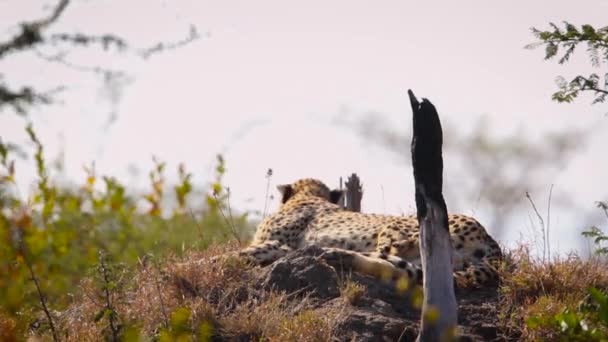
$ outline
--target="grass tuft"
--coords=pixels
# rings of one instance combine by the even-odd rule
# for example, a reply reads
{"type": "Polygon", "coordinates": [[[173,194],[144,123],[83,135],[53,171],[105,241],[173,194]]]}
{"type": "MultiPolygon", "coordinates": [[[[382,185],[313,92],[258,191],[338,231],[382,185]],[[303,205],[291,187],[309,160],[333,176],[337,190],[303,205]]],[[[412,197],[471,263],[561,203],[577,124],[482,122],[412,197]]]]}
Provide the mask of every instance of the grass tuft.
{"type": "Polygon", "coordinates": [[[341,282],[340,287],[340,292],[341,298],[343,298],[345,302],[351,305],[357,305],[362,297],[365,295],[367,290],[365,286],[361,284],[350,279],[346,279],[341,282]]]}
{"type": "Polygon", "coordinates": [[[516,330],[523,340],[554,340],[563,337],[558,329],[548,324],[527,324],[533,321],[549,321],[553,319],[565,310],[576,310],[579,306],[588,296],[589,288],[595,288],[605,291],[608,287],[608,263],[605,258],[592,258],[586,261],[575,254],[571,254],[565,257],[555,257],[550,261],[543,262],[532,257],[528,246],[521,246],[517,249],[507,253],[505,265],[500,271],[502,280],[500,306],[501,315],[505,318],[505,326],[507,330],[516,330]]]}

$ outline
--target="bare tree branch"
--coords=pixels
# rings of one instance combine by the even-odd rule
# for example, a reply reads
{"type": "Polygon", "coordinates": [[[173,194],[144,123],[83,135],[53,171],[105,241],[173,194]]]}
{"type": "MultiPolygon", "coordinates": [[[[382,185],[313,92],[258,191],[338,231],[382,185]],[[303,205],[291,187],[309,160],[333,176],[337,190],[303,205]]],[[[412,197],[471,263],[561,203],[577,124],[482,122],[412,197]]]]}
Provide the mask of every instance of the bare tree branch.
{"type": "Polygon", "coordinates": [[[61,0],[54,9],[50,16],[33,22],[26,22],[21,24],[21,33],[4,43],[0,43],[0,58],[9,53],[25,49],[40,43],[44,41],[41,31],[47,28],[58,19],[65,10],[70,0],[61,0]]]}
{"type": "Polygon", "coordinates": [[[4,85],[0,83],[0,111],[4,105],[9,105],[13,107],[18,114],[25,114],[25,105],[37,103],[46,104],[50,104],[52,101],[52,95],[65,89],[61,86],[52,89],[43,93],[37,93],[30,87],[23,87],[19,90],[15,91],[10,89],[4,85]]]}
{"type": "MultiPolygon", "coordinates": [[[[143,59],[147,59],[151,56],[158,53],[179,48],[188,44],[199,38],[199,33],[194,25],[190,26],[188,36],[181,40],[170,42],[160,42],[149,47],[135,48],[120,36],[112,34],[92,35],[80,33],[56,33],[45,35],[44,31],[59,19],[70,3],[70,0],[59,0],[48,16],[37,20],[20,23],[21,32],[6,42],[0,42],[0,60],[12,53],[24,51],[31,51],[44,62],[55,63],[74,70],[99,74],[105,80],[125,76],[126,72],[122,70],[109,69],[98,65],[84,65],[72,62],[67,58],[68,54],[67,50],[49,54],[41,52],[39,47],[48,46],[58,47],[62,45],[68,45],[72,47],[88,47],[92,45],[100,46],[105,52],[113,48],[118,52],[129,52],[143,59]]],[[[33,86],[25,86],[20,89],[11,88],[1,80],[2,75],[0,72],[0,110],[5,106],[10,106],[19,114],[26,114],[27,105],[40,104],[49,104],[53,102],[52,94],[65,88],[61,87],[42,93],[33,86]]]]}
{"type": "Polygon", "coordinates": [[[116,47],[120,51],[127,49],[129,45],[126,40],[122,38],[115,35],[110,34],[106,34],[98,36],[79,33],[70,34],[66,33],[59,33],[51,35],[49,41],[52,43],[64,42],[69,43],[73,45],[78,45],[87,46],[93,44],[97,44],[101,45],[104,50],[108,50],[112,46],[116,47]]]}
{"type": "Polygon", "coordinates": [[[67,60],[65,54],[49,55],[44,54],[37,50],[33,53],[39,58],[47,62],[52,63],[56,63],[70,69],[83,72],[89,72],[106,76],[108,75],[119,76],[124,76],[125,72],[120,70],[112,69],[96,66],[92,66],[77,64],[71,62],[67,60]]]}
{"type": "Polygon", "coordinates": [[[163,51],[176,49],[184,46],[198,39],[200,35],[195,25],[190,25],[189,35],[185,38],[176,42],[161,42],[151,47],[147,48],[141,50],[140,54],[142,58],[146,59],[155,54],[163,51]]]}
{"type": "Polygon", "coordinates": [[[33,265],[29,259],[27,252],[27,247],[23,237],[23,230],[19,230],[19,250],[25,264],[29,272],[31,277],[30,279],[33,281],[37,291],[38,297],[44,313],[48,321],[54,342],[58,342],[60,341],[58,333],[56,328],[54,324],[52,316],[48,307],[46,297],[43,292],[40,285],[39,280],[34,271],[33,265]]]}

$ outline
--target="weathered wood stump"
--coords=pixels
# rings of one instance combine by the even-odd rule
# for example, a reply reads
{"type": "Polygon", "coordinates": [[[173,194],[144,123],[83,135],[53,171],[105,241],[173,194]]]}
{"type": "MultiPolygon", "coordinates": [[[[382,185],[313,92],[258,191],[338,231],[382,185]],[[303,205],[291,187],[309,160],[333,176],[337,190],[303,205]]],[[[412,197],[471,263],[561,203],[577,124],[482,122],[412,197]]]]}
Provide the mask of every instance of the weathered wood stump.
{"type": "Polygon", "coordinates": [[[415,196],[420,232],[421,261],[423,272],[423,282],[424,300],[423,304],[420,331],[417,340],[425,342],[436,341],[450,341],[454,335],[457,324],[457,305],[454,290],[454,284],[452,270],[452,247],[448,227],[447,208],[442,193],[442,174],[443,170],[442,149],[442,130],[439,118],[435,107],[425,98],[420,104],[410,89],[408,93],[413,111],[413,135],[411,149],[415,183],[415,196]]]}
{"type": "Polygon", "coordinates": [[[361,203],[363,192],[361,183],[359,178],[354,172],[348,179],[345,184],[346,188],[345,199],[346,200],[345,207],[347,210],[355,212],[361,212],[361,203]]]}

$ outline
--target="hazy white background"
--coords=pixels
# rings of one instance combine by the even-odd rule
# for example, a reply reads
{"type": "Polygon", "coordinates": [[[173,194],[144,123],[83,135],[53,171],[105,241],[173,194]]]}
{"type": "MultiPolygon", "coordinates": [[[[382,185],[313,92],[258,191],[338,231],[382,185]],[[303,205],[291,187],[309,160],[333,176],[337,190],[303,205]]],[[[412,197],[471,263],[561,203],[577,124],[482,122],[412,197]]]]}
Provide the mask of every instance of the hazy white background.
{"type": "MultiPolygon", "coordinates": [[[[145,186],[153,155],[168,163],[169,180],[174,179],[178,162],[185,162],[199,186],[210,180],[216,153],[223,153],[227,163],[226,184],[231,187],[234,208],[263,210],[268,167],[274,169],[273,185],[305,177],[317,177],[336,187],[338,178],[357,171],[365,184],[364,211],[400,214],[414,211],[411,166],[396,161],[394,156],[361,138],[351,127],[341,124],[373,110],[397,130],[408,132],[412,120],[406,90],[411,87],[419,97],[428,97],[436,105],[443,120],[467,131],[483,116],[492,123],[492,133],[502,137],[516,133],[538,138],[547,132],[581,128],[592,128],[581,154],[567,161],[566,168],[539,181],[548,191],[533,195],[544,209],[549,187],[554,184],[554,194],[571,193],[578,208],[555,208],[552,219],[552,248],[563,252],[578,247],[580,229],[590,224],[606,225],[601,215],[589,216],[595,201],[608,198],[608,117],[608,104],[590,106],[591,98],[584,96],[573,105],[551,103],[556,75],[571,76],[592,71],[582,50],[565,66],[543,61],[543,51],[522,48],[534,40],[530,27],[548,28],[548,23],[566,20],[576,24],[607,25],[608,0],[552,1],[277,1],[75,1],[53,30],[94,33],[117,32],[137,47],[184,37],[193,23],[201,33],[201,39],[185,47],[143,60],[129,55],[106,54],[78,48],[68,57],[75,63],[96,63],[129,71],[129,80],[119,93],[103,85],[96,76],[45,63],[30,53],[1,61],[0,68],[11,84],[35,84],[43,89],[63,84],[69,88],[59,95],[64,103],[32,109],[30,116],[51,158],[62,155],[66,171],[59,179],[85,179],[82,166],[95,161],[98,172],[129,180],[134,189],[145,186]]],[[[0,32],[15,32],[18,21],[47,13],[41,4],[54,5],[54,1],[0,0],[0,32]]],[[[25,119],[5,111],[0,114],[0,136],[7,141],[22,142],[25,119]]],[[[528,240],[531,228],[529,210],[524,210],[503,235],[502,243],[511,246],[519,239],[528,240]]],[[[475,215],[483,222],[489,219],[482,194],[478,203],[452,209],[475,215]]],[[[20,163],[21,187],[26,187],[33,170],[20,163]]],[[[452,166],[445,165],[448,178],[452,166]]]]}

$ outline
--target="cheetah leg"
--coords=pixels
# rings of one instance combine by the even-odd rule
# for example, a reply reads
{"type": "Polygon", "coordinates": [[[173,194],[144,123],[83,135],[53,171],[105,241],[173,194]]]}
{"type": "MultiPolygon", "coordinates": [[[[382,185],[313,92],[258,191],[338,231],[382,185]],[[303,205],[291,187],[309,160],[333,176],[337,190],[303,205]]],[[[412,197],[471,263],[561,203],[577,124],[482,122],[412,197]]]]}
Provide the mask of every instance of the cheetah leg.
{"type": "Polygon", "coordinates": [[[377,238],[376,249],[378,253],[394,255],[407,260],[420,260],[419,236],[419,232],[412,232],[410,226],[403,226],[402,224],[392,223],[382,227],[377,238]]]}
{"type": "Polygon", "coordinates": [[[243,257],[257,264],[262,265],[267,265],[286,255],[288,253],[292,251],[292,249],[286,245],[282,244],[276,240],[268,240],[258,244],[249,246],[238,252],[238,256],[243,257]]]}
{"type": "Polygon", "coordinates": [[[388,254],[391,249],[394,239],[392,235],[390,230],[385,227],[380,230],[376,243],[376,251],[379,253],[383,253],[388,254]]]}
{"type": "Polygon", "coordinates": [[[392,242],[389,254],[397,256],[409,260],[420,260],[420,255],[419,240],[418,236],[413,236],[397,241],[392,242]]]}
{"type": "Polygon", "coordinates": [[[388,280],[394,280],[405,279],[409,283],[417,283],[422,279],[420,268],[399,257],[376,252],[368,253],[363,253],[337,248],[324,248],[325,252],[320,256],[331,265],[337,268],[351,269],[357,272],[365,274],[376,278],[388,280]]]}
{"type": "Polygon", "coordinates": [[[485,260],[479,262],[469,266],[465,270],[454,271],[454,276],[455,282],[458,288],[477,288],[489,283],[495,282],[499,279],[496,269],[485,260]]]}

